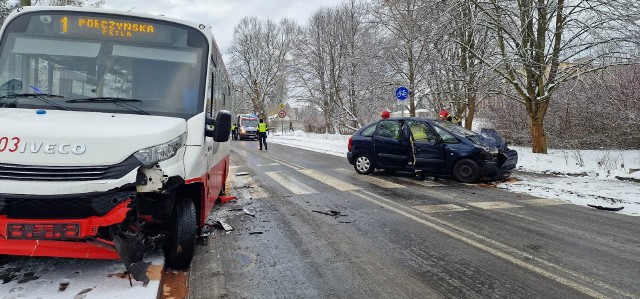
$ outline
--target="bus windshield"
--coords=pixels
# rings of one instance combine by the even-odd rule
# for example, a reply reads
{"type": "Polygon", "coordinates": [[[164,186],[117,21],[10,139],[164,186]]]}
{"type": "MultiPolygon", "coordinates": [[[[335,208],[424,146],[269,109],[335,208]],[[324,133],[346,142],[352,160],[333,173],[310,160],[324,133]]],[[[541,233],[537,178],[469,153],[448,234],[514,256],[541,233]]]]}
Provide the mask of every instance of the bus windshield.
{"type": "Polygon", "coordinates": [[[10,21],[0,43],[0,108],[62,109],[66,110],[157,115],[188,118],[203,111],[207,69],[208,41],[204,34],[191,27],[174,23],[149,19],[96,13],[51,11],[41,11],[22,15],[10,21]]]}

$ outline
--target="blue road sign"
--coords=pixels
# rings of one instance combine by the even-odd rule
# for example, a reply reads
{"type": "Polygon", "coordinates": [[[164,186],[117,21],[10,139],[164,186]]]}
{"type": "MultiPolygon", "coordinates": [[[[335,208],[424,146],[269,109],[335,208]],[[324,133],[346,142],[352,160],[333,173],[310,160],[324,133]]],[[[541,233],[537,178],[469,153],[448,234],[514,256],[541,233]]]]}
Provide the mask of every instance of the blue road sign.
{"type": "Polygon", "coordinates": [[[407,99],[409,95],[409,91],[406,87],[402,86],[396,89],[396,98],[401,101],[403,101],[407,99]]]}

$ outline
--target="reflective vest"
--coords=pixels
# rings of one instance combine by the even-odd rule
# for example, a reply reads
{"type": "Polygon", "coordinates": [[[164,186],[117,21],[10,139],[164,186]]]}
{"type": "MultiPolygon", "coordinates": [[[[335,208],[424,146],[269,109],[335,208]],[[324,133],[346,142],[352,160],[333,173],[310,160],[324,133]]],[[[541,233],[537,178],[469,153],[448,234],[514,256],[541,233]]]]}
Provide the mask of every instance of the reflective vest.
{"type": "Polygon", "coordinates": [[[258,126],[258,132],[262,133],[266,133],[267,131],[267,127],[265,123],[259,123],[258,126]]]}
{"type": "Polygon", "coordinates": [[[233,125],[232,126],[231,130],[236,130],[236,125],[235,124],[233,125]]]}
{"type": "Polygon", "coordinates": [[[453,123],[453,124],[460,125],[462,124],[462,122],[460,118],[456,116],[451,115],[446,119],[449,121],[453,123]]]}

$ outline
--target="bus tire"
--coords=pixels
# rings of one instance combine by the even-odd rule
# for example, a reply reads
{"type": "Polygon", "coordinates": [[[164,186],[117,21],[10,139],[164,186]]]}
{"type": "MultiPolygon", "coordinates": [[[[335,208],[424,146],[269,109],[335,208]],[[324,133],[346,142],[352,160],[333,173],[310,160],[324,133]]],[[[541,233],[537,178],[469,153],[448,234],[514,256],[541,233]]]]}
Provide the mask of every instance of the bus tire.
{"type": "Polygon", "coordinates": [[[177,198],[174,208],[173,215],[170,225],[170,230],[169,237],[164,247],[165,263],[168,268],[177,270],[181,270],[189,268],[194,255],[197,230],[197,219],[195,206],[192,200],[187,198],[177,198]]]}

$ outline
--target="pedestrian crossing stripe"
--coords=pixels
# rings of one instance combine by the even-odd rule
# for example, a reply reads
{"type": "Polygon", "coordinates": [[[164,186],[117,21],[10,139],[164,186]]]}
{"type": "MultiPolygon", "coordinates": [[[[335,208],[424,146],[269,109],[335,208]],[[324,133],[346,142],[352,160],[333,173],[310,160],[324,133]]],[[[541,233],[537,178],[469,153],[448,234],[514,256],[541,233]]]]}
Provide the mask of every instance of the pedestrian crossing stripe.
{"type": "Polygon", "coordinates": [[[309,169],[299,169],[298,172],[299,172],[324,183],[341,191],[348,191],[357,190],[361,189],[361,188],[352,184],[343,181],[323,173],[315,170],[309,169]]]}
{"type": "Polygon", "coordinates": [[[269,163],[267,164],[259,164],[255,165],[258,167],[271,166],[277,166],[282,164],[276,163],[269,163]]]}
{"type": "Polygon", "coordinates": [[[257,199],[267,198],[268,196],[267,192],[261,187],[255,181],[251,176],[233,176],[230,182],[230,188],[237,192],[237,197],[257,199]]]}
{"type": "Polygon", "coordinates": [[[421,211],[425,213],[431,213],[448,212],[465,211],[469,210],[469,209],[453,204],[439,204],[437,205],[430,205],[416,206],[412,207],[414,208],[421,211]]]}
{"type": "Polygon", "coordinates": [[[562,205],[568,203],[559,200],[555,200],[542,198],[536,198],[538,199],[533,199],[521,200],[521,202],[533,205],[542,206],[562,205]]]}
{"type": "Polygon", "coordinates": [[[299,195],[306,194],[319,193],[316,190],[308,186],[294,178],[280,172],[267,172],[266,175],[270,177],[284,187],[293,193],[299,195]]]}
{"type": "Polygon", "coordinates": [[[499,201],[488,201],[490,202],[485,202],[467,203],[470,205],[478,208],[485,209],[499,209],[514,208],[518,208],[523,207],[523,206],[507,202],[499,201]]]}
{"type": "Polygon", "coordinates": [[[374,177],[370,175],[362,175],[358,174],[354,171],[342,168],[336,168],[335,171],[344,174],[349,175],[360,180],[377,185],[384,188],[405,188],[405,186],[385,180],[380,178],[374,177]]]}

